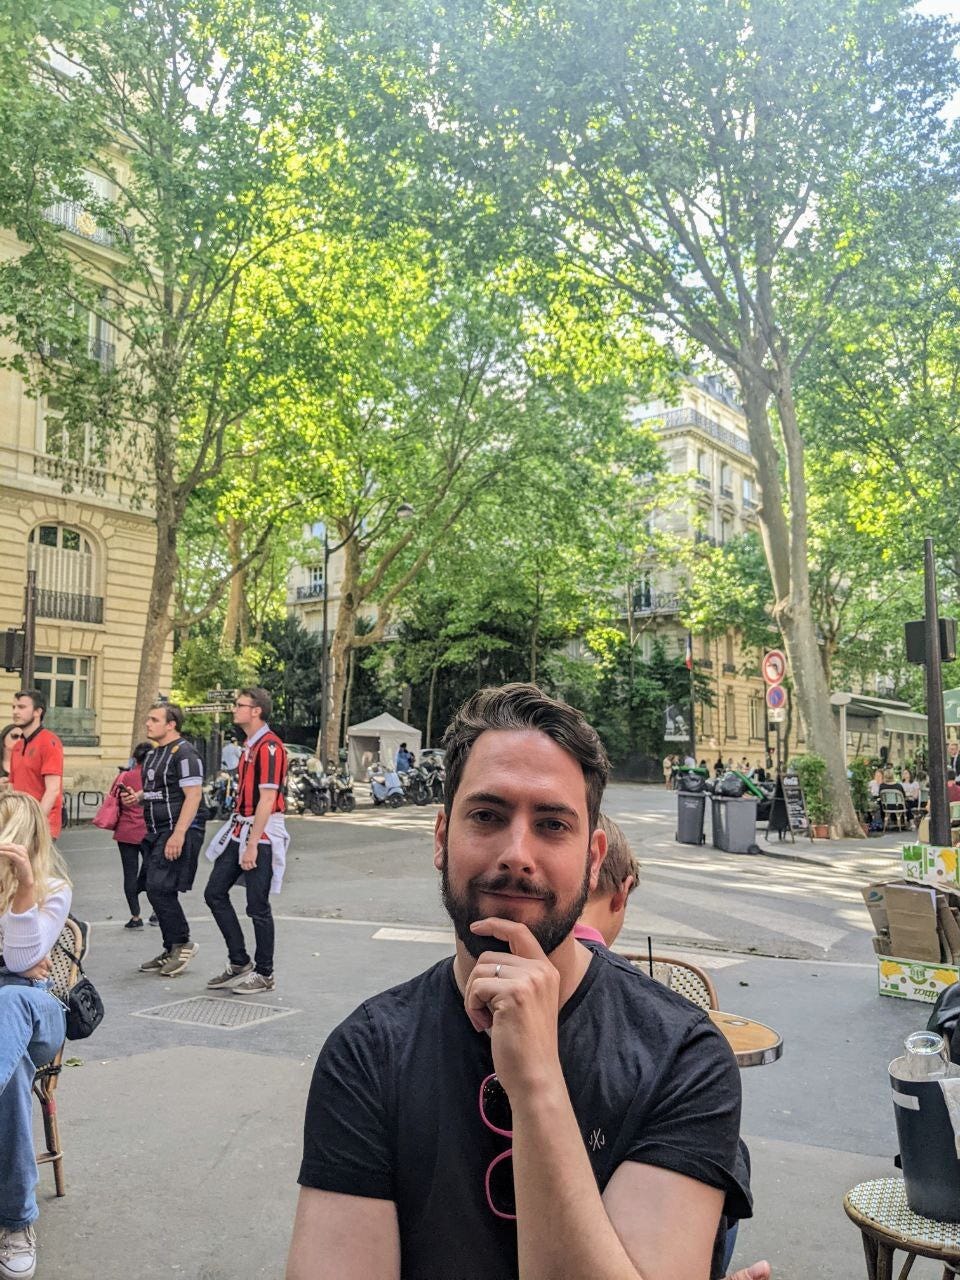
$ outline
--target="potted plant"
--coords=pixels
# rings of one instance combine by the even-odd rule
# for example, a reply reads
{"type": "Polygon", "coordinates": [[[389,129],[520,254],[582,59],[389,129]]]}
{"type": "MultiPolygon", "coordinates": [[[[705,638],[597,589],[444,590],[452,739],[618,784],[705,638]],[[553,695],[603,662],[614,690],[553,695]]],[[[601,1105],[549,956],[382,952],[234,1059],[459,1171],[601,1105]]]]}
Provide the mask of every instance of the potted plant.
{"type": "Polygon", "coordinates": [[[829,834],[830,807],[827,792],[827,770],[825,758],[812,752],[793,758],[792,764],[804,795],[807,813],[811,826],[811,833],[814,838],[827,839],[829,834]]]}
{"type": "Polygon", "coordinates": [[[865,835],[869,829],[869,817],[871,808],[869,786],[873,773],[869,759],[858,755],[851,762],[848,769],[852,802],[860,820],[865,835]]]}

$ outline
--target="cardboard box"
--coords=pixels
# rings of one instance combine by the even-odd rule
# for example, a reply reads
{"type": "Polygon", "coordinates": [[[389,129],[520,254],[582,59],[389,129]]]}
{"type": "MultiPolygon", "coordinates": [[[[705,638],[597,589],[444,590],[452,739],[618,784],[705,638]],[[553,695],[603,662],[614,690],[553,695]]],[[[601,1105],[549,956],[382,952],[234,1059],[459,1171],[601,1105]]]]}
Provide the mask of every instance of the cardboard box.
{"type": "Polygon", "coordinates": [[[880,935],[889,933],[889,926],[885,902],[885,891],[888,883],[898,883],[895,881],[876,882],[862,888],[862,894],[876,932],[880,935]]]}
{"type": "Polygon", "coordinates": [[[960,924],[951,908],[948,895],[938,890],[937,908],[938,912],[938,929],[942,943],[952,963],[960,965],[960,924]]]}
{"type": "Polygon", "coordinates": [[[915,960],[937,964],[952,958],[942,945],[938,929],[937,890],[928,884],[902,883],[887,883],[883,888],[884,901],[893,954],[915,960]]]}
{"type": "Polygon", "coordinates": [[[904,878],[917,881],[922,881],[926,872],[925,848],[923,844],[916,843],[903,846],[901,850],[901,867],[904,878]]]}
{"type": "Polygon", "coordinates": [[[960,980],[960,967],[922,963],[911,959],[881,955],[877,957],[878,973],[878,991],[879,995],[923,1002],[932,1004],[943,989],[960,980]]]}
{"type": "Polygon", "coordinates": [[[901,871],[904,878],[916,881],[924,881],[938,885],[945,884],[960,886],[960,848],[933,846],[927,843],[915,843],[908,845],[904,845],[901,850],[901,871]]]}

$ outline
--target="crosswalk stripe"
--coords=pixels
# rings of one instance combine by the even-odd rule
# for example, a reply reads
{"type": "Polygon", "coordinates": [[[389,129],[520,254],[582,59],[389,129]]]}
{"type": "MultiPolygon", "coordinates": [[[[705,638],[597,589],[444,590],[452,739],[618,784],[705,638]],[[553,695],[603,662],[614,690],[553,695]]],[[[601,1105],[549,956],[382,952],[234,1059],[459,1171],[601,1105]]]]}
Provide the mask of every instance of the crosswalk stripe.
{"type": "Polygon", "coordinates": [[[778,911],[764,905],[753,906],[741,901],[731,901],[729,897],[680,887],[673,888],[659,881],[653,891],[659,896],[682,903],[692,909],[739,920],[762,928],[766,931],[811,944],[826,951],[846,936],[847,932],[807,920],[799,920],[793,915],[778,911]]]}
{"type": "Polygon", "coordinates": [[[637,915],[630,911],[630,932],[640,932],[652,935],[661,935],[671,937],[679,936],[710,941],[717,941],[716,936],[698,929],[685,922],[654,913],[642,902],[638,902],[635,908],[637,915]]]}
{"type": "Polygon", "coordinates": [[[375,940],[402,941],[424,943],[433,943],[446,945],[452,948],[454,944],[454,936],[450,930],[417,929],[393,927],[385,927],[377,930],[371,937],[375,940]]]}

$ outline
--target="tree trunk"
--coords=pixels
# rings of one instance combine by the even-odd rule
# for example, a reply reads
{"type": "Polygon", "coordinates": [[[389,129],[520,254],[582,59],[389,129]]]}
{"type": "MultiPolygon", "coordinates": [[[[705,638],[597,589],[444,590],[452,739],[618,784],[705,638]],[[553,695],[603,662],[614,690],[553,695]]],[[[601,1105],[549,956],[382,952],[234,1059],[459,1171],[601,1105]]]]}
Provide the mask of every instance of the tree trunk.
{"type": "Polygon", "coordinates": [[[808,536],[803,444],[796,419],[788,366],[780,362],[776,401],[784,441],[790,517],[788,521],[780,490],[780,458],[775,447],[768,417],[769,390],[756,378],[743,376],[741,382],[751,445],[757,461],[762,500],[760,514],[763,539],[775,592],[774,619],[782,633],[809,748],[825,758],[834,824],[843,836],[861,836],[861,829],[853,807],[839,735],[829,701],[829,691],[820,654],[809,589],[808,536]]]}
{"type": "Polygon", "coordinates": [[[158,487],[156,516],[157,548],[147,606],[146,623],[142,647],[133,724],[131,728],[131,748],[144,739],[146,717],[149,710],[157,701],[166,646],[172,623],[171,607],[178,565],[176,543],[178,522],[173,501],[173,477],[169,474],[169,487],[158,487]]]}
{"type": "Polygon", "coordinates": [[[429,748],[432,744],[432,729],[436,683],[438,668],[438,664],[435,663],[431,668],[431,673],[429,685],[425,735],[426,739],[425,745],[429,748]]]}
{"type": "Polygon", "coordinates": [[[343,576],[340,586],[337,619],[330,648],[329,664],[331,693],[327,719],[326,741],[321,744],[321,759],[335,758],[340,720],[343,711],[349,653],[355,636],[358,605],[357,587],[360,573],[360,557],[356,537],[350,535],[343,545],[344,557],[343,576]]]}
{"type": "Polygon", "coordinates": [[[341,746],[346,748],[350,717],[350,712],[355,675],[356,657],[356,651],[351,648],[348,661],[348,676],[345,695],[342,725],[341,746]]]}
{"type": "Polygon", "coordinates": [[[242,542],[243,528],[241,522],[233,515],[227,519],[226,530],[227,551],[231,568],[234,572],[230,582],[229,592],[221,642],[223,648],[229,652],[237,652],[238,646],[242,648],[246,645],[248,632],[245,597],[247,570],[236,570],[242,558],[242,542]]]}

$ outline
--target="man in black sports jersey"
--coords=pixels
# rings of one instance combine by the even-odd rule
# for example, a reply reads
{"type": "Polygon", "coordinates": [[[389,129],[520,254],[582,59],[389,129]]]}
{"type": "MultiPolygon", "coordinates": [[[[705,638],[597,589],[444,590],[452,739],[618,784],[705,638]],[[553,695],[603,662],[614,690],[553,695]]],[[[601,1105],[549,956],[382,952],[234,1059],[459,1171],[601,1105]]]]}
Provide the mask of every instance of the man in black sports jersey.
{"type": "Polygon", "coordinates": [[[267,690],[256,686],[239,689],[233,707],[234,724],[246,735],[238,767],[238,781],[235,811],[207,847],[207,857],[215,862],[205,890],[205,900],[228,947],[227,967],[208,981],[207,988],[245,995],[274,991],[274,923],[268,895],[280,892],[288,838],[283,817],[287,756],[282,742],[267,723],[273,702],[267,690]],[[240,881],[245,887],[246,913],[253,923],[256,952],[252,961],[246,948],[242,928],[230,899],[230,890],[240,881]]]}
{"type": "Polygon", "coordinates": [[[142,764],[143,790],[136,792],[126,788],[121,798],[126,805],[142,801],[147,834],[141,846],[146,878],[146,893],[159,922],[163,941],[163,952],[140,965],[140,972],[155,972],[167,977],[181,974],[198,951],[198,943],[191,942],[189,926],[178,896],[192,888],[204,832],[197,819],[202,797],[203,765],[197,751],[179,735],[184,717],[181,707],[167,702],[151,708],[146,720],[146,735],[152,745],[142,764]]]}

